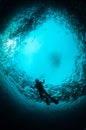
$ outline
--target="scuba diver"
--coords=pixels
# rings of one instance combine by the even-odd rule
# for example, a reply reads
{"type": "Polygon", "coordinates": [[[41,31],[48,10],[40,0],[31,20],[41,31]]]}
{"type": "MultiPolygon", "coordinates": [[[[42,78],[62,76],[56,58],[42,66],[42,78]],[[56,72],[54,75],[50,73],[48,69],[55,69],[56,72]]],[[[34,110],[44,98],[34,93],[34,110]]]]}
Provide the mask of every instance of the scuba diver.
{"type": "Polygon", "coordinates": [[[41,98],[41,99],[45,99],[47,105],[50,105],[50,101],[49,100],[53,101],[55,104],[58,104],[58,100],[57,100],[53,98],[48,94],[44,88],[43,84],[45,81],[44,79],[43,82],[42,82],[37,79],[35,80],[35,84],[34,89],[35,87],[38,91],[41,98]]]}

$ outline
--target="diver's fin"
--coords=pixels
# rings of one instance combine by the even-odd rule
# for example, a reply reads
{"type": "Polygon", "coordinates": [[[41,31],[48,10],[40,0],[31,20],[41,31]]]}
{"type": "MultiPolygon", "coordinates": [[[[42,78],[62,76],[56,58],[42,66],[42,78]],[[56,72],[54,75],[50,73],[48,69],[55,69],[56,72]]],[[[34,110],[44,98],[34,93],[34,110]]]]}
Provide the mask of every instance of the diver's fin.
{"type": "Polygon", "coordinates": [[[51,98],[52,101],[56,104],[60,103],[59,102],[58,100],[51,98]]]}

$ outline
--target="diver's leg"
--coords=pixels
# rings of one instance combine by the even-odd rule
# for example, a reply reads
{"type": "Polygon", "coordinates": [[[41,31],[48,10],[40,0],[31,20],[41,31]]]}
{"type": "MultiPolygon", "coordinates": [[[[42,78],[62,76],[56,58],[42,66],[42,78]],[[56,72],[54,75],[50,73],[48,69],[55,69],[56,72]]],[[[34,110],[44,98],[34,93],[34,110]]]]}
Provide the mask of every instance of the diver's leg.
{"type": "Polygon", "coordinates": [[[58,104],[58,100],[55,99],[51,97],[49,98],[56,104],[58,104]]]}
{"type": "Polygon", "coordinates": [[[44,96],[43,93],[39,92],[39,94],[42,100],[43,98],[44,100],[44,96]]]}
{"type": "Polygon", "coordinates": [[[50,105],[50,103],[48,97],[46,97],[46,104],[49,105],[50,105]]]}
{"type": "Polygon", "coordinates": [[[58,100],[57,100],[53,98],[45,91],[46,96],[50,98],[55,104],[58,104],[58,100]]]}
{"type": "Polygon", "coordinates": [[[41,99],[44,99],[45,97],[46,104],[49,105],[50,104],[48,96],[43,92],[39,92],[41,99]]]}

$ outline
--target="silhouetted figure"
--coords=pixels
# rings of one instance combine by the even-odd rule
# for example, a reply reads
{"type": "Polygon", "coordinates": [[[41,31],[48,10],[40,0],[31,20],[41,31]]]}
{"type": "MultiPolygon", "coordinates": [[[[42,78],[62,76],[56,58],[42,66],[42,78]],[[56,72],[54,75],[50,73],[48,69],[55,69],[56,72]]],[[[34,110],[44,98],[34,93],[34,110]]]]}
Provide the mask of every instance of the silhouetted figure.
{"type": "Polygon", "coordinates": [[[35,89],[36,87],[38,91],[40,96],[42,99],[46,99],[46,102],[48,106],[50,104],[49,100],[51,100],[56,104],[58,104],[58,100],[57,100],[53,98],[48,94],[44,88],[43,84],[45,81],[44,79],[43,82],[42,82],[37,79],[36,78],[35,83],[36,83],[34,87],[35,89]]]}

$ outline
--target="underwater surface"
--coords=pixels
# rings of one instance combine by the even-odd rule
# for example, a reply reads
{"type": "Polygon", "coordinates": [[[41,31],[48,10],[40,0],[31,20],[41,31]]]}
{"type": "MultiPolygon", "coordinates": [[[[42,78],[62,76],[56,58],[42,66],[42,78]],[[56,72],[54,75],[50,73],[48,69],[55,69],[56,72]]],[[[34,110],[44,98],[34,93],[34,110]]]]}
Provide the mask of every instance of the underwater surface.
{"type": "MultiPolygon", "coordinates": [[[[39,79],[41,81],[45,80],[44,88],[54,98],[60,100],[58,105],[65,106],[69,102],[69,106],[77,100],[86,95],[86,51],[85,53],[86,47],[85,42],[86,38],[86,34],[81,31],[83,27],[78,28],[78,21],[72,16],[70,16],[66,10],[56,9],[55,11],[52,7],[36,6],[32,6],[34,7],[23,8],[17,11],[8,24],[6,28],[0,36],[0,72],[2,83],[5,87],[3,89],[12,95],[11,96],[20,101],[29,105],[34,104],[37,108],[41,106],[46,108],[46,104],[44,100],[41,99],[37,90],[32,88],[35,84],[35,79],[39,79]]],[[[51,102],[52,105],[48,106],[52,109],[56,109],[55,106],[53,107],[53,102],[51,102]]],[[[35,109],[32,106],[31,109],[35,109]]]]}

